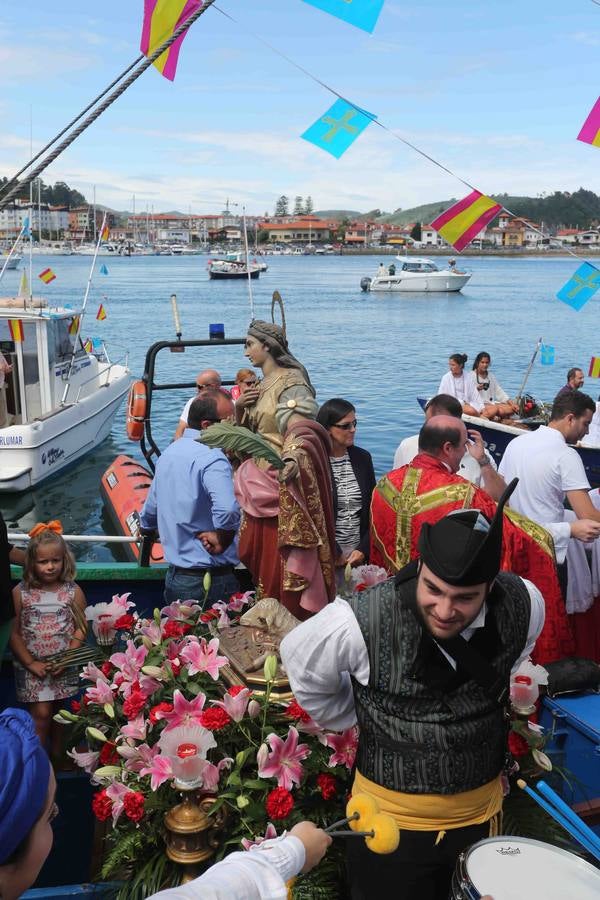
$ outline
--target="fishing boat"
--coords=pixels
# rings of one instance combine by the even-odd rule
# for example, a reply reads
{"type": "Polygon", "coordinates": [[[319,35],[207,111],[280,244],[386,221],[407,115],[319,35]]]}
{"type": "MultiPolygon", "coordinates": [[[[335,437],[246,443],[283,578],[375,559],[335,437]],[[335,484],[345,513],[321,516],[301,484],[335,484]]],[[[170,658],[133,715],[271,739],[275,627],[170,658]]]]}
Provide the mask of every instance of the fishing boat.
{"type": "Polygon", "coordinates": [[[27,490],[60,471],[96,447],[109,435],[115,415],[129,387],[130,375],[126,359],[112,362],[103,343],[96,343],[90,353],[85,349],[80,338],[72,335],[74,320],[83,310],[48,306],[44,299],[37,297],[0,297],[0,340],[5,358],[12,368],[5,376],[5,384],[0,390],[0,492],[15,492],[27,490]]]}
{"type": "Polygon", "coordinates": [[[458,292],[471,280],[472,273],[456,269],[454,261],[450,261],[449,265],[445,269],[440,269],[433,260],[422,257],[403,257],[397,256],[396,261],[388,266],[382,265],[374,277],[363,277],[360,283],[361,289],[366,292],[458,292]]]}
{"type": "Polygon", "coordinates": [[[207,266],[210,279],[237,279],[250,278],[255,279],[259,277],[260,272],[266,270],[266,263],[259,264],[255,262],[249,262],[247,266],[245,261],[236,258],[230,259],[227,258],[223,259],[209,260],[207,266]]]}

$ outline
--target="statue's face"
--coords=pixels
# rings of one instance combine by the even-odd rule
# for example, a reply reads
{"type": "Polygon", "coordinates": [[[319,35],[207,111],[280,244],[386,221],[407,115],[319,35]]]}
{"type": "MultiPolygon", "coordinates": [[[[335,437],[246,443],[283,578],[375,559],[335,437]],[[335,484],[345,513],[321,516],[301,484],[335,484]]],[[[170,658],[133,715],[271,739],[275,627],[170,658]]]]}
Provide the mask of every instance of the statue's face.
{"type": "Polygon", "coordinates": [[[268,348],[264,343],[248,334],[245,343],[245,355],[254,367],[261,367],[270,355],[268,348]]]}

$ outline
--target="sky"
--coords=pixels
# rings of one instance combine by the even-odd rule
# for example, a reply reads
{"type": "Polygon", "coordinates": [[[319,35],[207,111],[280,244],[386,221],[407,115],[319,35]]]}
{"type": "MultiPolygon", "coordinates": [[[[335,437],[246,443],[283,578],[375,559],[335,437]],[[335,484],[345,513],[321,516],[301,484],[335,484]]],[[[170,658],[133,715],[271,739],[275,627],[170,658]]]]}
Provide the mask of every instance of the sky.
{"type": "MultiPolygon", "coordinates": [[[[237,20],[233,23],[212,7],[192,26],[183,46],[175,83],[166,80],[152,67],[42,175],[46,182],[65,181],[99,203],[121,210],[148,211],[218,212],[228,200],[252,214],[272,213],[278,195],[312,197],[316,209],[394,210],[465,195],[470,189],[399,141],[394,134],[410,141],[481,192],[536,195],[584,187],[600,193],[600,149],[576,141],[576,135],[600,92],[600,6],[590,0],[454,0],[387,0],[372,36],[299,0],[218,0],[218,6],[237,20]],[[337,98],[293,65],[289,59],[379,119],[393,133],[371,124],[339,161],[299,137],[337,98]],[[260,41],[274,46],[287,60],[260,41]]],[[[143,0],[106,0],[101,4],[68,0],[9,0],[0,9],[0,175],[11,175],[42,146],[135,59],[139,52],[143,0]]]]}

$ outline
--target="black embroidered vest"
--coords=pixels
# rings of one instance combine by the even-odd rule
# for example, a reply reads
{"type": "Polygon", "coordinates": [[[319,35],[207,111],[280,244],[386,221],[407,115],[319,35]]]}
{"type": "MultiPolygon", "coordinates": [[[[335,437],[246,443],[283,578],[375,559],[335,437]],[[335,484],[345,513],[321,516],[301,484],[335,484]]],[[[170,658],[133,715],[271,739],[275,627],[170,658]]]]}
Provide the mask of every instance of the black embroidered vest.
{"type": "MultiPolygon", "coordinates": [[[[501,771],[504,759],[506,735],[503,709],[460,667],[455,671],[421,622],[416,605],[416,576],[397,584],[393,578],[351,598],[350,602],[367,646],[370,666],[369,683],[365,687],[353,679],[354,696],[360,733],[357,766],[362,775],[386,788],[402,792],[453,794],[476,788],[494,779],[501,771]]],[[[474,633],[469,642],[508,683],[512,667],[526,645],[531,606],[529,594],[521,579],[509,573],[500,573],[488,597],[485,625],[474,633]]]]}

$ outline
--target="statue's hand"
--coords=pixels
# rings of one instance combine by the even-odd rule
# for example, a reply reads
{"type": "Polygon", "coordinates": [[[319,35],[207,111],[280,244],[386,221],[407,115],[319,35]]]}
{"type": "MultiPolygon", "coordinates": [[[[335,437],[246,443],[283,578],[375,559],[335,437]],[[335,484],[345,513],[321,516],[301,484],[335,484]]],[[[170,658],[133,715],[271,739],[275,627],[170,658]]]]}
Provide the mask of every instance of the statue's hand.
{"type": "Polygon", "coordinates": [[[240,395],[236,401],[236,407],[246,408],[256,403],[259,397],[260,392],[258,387],[252,387],[247,389],[244,393],[240,395]]]}
{"type": "Polygon", "coordinates": [[[279,470],[278,477],[280,483],[287,483],[297,476],[299,473],[298,463],[293,459],[286,460],[283,468],[279,470]]]}

